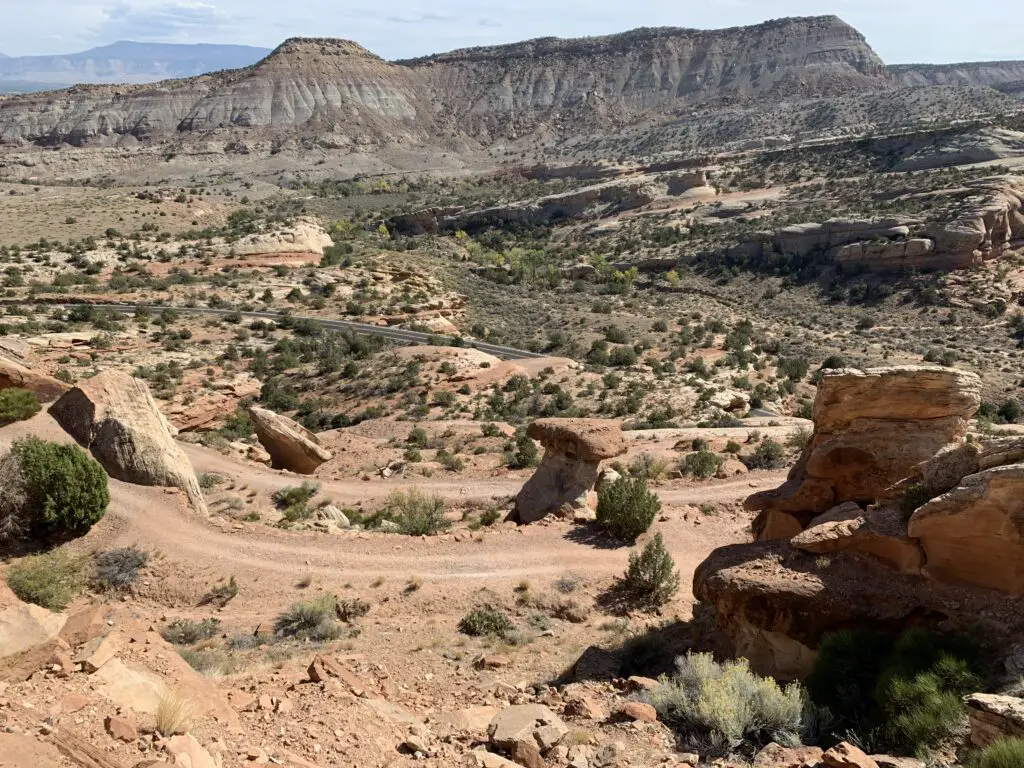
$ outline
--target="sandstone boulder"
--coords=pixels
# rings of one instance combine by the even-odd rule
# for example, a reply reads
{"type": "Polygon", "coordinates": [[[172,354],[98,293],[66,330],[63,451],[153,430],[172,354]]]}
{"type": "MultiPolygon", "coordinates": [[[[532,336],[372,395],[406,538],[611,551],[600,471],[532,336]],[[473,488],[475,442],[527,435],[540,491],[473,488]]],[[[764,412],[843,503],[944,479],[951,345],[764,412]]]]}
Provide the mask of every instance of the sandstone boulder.
{"type": "Polygon", "coordinates": [[[528,754],[533,752],[542,753],[553,747],[569,730],[558,716],[545,706],[537,704],[523,704],[509,707],[500,711],[492,720],[488,728],[488,737],[493,747],[512,753],[528,754]]]}
{"type": "Polygon", "coordinates": [[[829,554],[846,551],[874,556],[900,571],[918,574],[923,563],[923,553],[918,543],[907,536],[903,513],[898,509],[889,507],[864,510],[854,502],[847,502],[814,519],[807,529],[792,538],[790,544],[797,549],[818,554],[829,554]]]}
{"type": "Polygon", "coordinates": [[[334,457],[321,443],[316,435],[290,418],[254,406],[249,412],[259,441],[271,456],[272,468],[283,469],[302,474],[311,474],[322,464],[334,457]]]}
{"type": "Polygon", "coordinates": [[[747,499],[747,508],[762,513],[754,525],[759,538],[793,535],[796,527],[802,530],[818,515],[847,501],[869,504],[947,446],[960,441],[966,433],[968,420],[980,405],[980,380],[978,375],[946,368],[909,366],[862,371],[848,370],[826,372],[820,381],[814,406],[814,435],[783,486],[775,490],[756,494],[747,499]]]}
{"type": "Polygon", "coordinates": [[[1024,601],[1008,599],[999,592],[943,583],[889,569],[872,560],[840,553],[831,556],[826,566],[819,563],[820,556],[796,550],[785,541],[766,541],[723,547],[713,552],[694,572],[693,595],[713,610],[716,623],[731,655],[747,657],[755,671],[787,679],[802,678],[811,671],[821,639],[827,634],[850,627],[867,626],[897,632],[912,626],[933,627],[941,631],[969,631],[983,634],[995,643],[1008,644],[1024,630],[1024,601]]]}
{"type": "Polygon", "coordinates": [[[35,647],[43,645],[54,639],[59,634],[67,619],[66,615],[54,613],[35,605],[17,602],[0,611],[0,659],[22,653],[35,647]]]}
{"type": "Polygon", "coordinates": [[[541,443],[545,449],[542,461],[534,474],[523,487],[516,498],[516,514],[520,523],[533,523],[566,504],[572,505],[581,497],[585,497],[592,492],[598,480],[600,461],[623,454],[627,448],[619,422],[595,419],[541,419],[532,423],[528,430],[529,437],[541,443]]]}
{"type": "Polygon", "coordinates": [[[300,253],[312,253],[322,255],[325,248],[333,246],[333,240],[317,221],[301,217],[289,226],[278,230],[247,235],[237,241],[220,246],[218,250],[225,252],[232,252],[240,256],[255,256],[267,254],[300,253]]]}
{"type": "Polygon", "coordinates": [[[22,388],[33,392],[41,403],[47,403],[56,400],[69,390],[70,386],[56,379],[31,370],[20,364],[0,356],[0,390],[11,388],[22,388]]]}
{"type": "Polygon", "coordinates": [[[924,574],[941,581],[968,583],[999,590],[1015,596],[1024,596],[1024,463],[991,469],[965,477],[957,487],[925,504],[914,512],[908,530],[910,536],[919,540],[925,555],[924,574]]]}
{"type": "Polygon", "coordinates": [[[93,454],[110,476],[125,482],[150,486],[176,487],[184,491],[195,509],[205,514],[206,508],[196,475],[186,455],[173,439],[171,429],[159,410],[145,382],[119,371],[107,370],[90,379],[80,382],[51,406],[50,413],[66,431],[93,454]]]}
{"type": "Polygon", "coordinates": [[[1003,738],[1024,738],[1024,700],[1016,697],[991,694],[976,693],[965,697],[971,732],[971,741],[975,746],[983,748],[1003,738]]]}

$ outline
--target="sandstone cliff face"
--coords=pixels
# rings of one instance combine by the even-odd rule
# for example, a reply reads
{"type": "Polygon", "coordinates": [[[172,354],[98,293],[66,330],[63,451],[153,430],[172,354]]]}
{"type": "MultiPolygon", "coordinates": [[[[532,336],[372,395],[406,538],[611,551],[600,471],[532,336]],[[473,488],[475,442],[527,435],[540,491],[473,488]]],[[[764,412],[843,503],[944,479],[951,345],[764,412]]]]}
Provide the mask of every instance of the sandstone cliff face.
{"type": "MultiPolygon", "coordinates": [[[[507,46],[464,50],[409,62],[387,63],[351,41],[299,38],[287,41],[263,61],[249,68],[146,86],[100,86],[0,99],[0,141],[9,143],[78,144],[127,136],[144,139],[205,134],[224,129],[272,131],[308,127],[341,143],[367,141],[414,143],[469,135],[481,139],[517,134],[576,115],[612,121],[630,120],[648,111],[719,99],[742,99],[772,95],[809,97],[888,86],[891,81],[879,59],[858,32],[835,17],[785,19],[751,27],[712,31],[646,28],[615,36],[577,40],[542,39],[507,46]]],[[[583,125],[570,119],[562,128],[578,134],[583,125]]]]}

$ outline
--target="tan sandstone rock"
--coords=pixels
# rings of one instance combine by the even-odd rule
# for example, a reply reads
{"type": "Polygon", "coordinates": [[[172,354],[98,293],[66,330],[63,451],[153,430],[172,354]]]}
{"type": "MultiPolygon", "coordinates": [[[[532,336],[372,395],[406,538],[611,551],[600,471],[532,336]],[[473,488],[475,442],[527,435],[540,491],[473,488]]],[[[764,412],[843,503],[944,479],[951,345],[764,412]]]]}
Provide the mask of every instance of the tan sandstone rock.
{"type": "Polygon", "coordinates": [[[748,509],[761,512],[754,529],[763,540],[777,534],[792,535],[792,523],[781,525],[779,514],[789,516],[802,530],[817,516],[831,508],[848,501],[870,503],[948,445],[960,441],[966,433],[968,420],[980,406],[980,378],[972,373],[945,368],[908,366],[861,371],[845,370],[826,372],[819,384],[814,407],[815,430],[811,440],[781,488],[752,495],[746,502],[748,509]]]}
{"type": "Polygon", "coordinates": [[[492,720],[488,728],[488,736],[492,746],[511,752],[519,745],[521,750],[527,750],[530,745],[541,751],[548,749],[569,730],[562,720],[545,706],[537,704],[525,704],[508,707],[500,711],[492,720]]]}
{"type": "Polygon", "coordinates": [[[822,757],[823,764],[829,768],[878,768],[878,764],[870,757],[857,747],[847,742],[842,742],[824,753],[822,757]]]}
{"type": "Polygon", "coordinates": [[[1024,700],[1016,697],[991,694],[976,693],[965,697],[971,732],[971,741],[975,746],[983,748],[998,740],[1005,738],[1024,738],[1024,700]]]}
{"type": "Polygon", "coordinates": [[[184,452],[174,440],[168,424],[160,412],[146,384],[121,371],[107,370],[92,378],[80,382],[51,406],[50,413],[67,432],[88,449],[110,475],[119,480],[140,485],[174,487],[184,491],[195,509],[205,514],[206,508],[195,472],[184,452]]]}
{"type": "Polygon", "coordinates": [[[270,455],[273,468],[284,469],[301,474],[312,474],[320,465],[333,458],[330,451],[323,447],[318,437],[301,425],[289,418],[258,407],[252,407],[250,413],[255,431],[260,442],[270,455]]]}
{"type": "Polygon", "coordinates": [[[47,403],[56,400],[69,390],[70,386],[56,379],[31,370],[20,364],[0,356],[0,390],[11,388],[22,388],[33,392],[41,403],[47,403]]]}
{"type": "Polygon", "coordinates": [[[45,644],[57,637],[68,618],[62,614],[53,613],[39,606],[19,602],[5,608],[0,613],[0,659],[15,655],[45,644]]]}
{"type": "Polygon", "coordinates": [[[817,554],[829,554],[846,551],[874,556],[899,570],[909,573],[919,572],[923,562],[923,553],[918,543],[907,536],[902,512],[894,508],[871,508],[865,511],[853,502],[847,502],[814,519],[806,529],[792,538],[790,542],[794,548],[817,554]]]}
{"type": "Polygon", "coordinates": [[[546,448],[543,458],[535,473],[523,487],[516,499],[516,515],[520,523],[535,522],[566,504],[572,505],[580,498],[592,492],[599,478],[599,465],[602,460],[612,458],[625,452],[627,447],[619,422],[599,419],[539,419],[529,426],[528,435],[546,448]]]}
{"type": "Polygon", "coordinates": [[[925,504],[914,512],[909,525],[909,535],[919,540],[926,557],[925,574],[932,578],[947,582],[964,582],[999,590],[1015,596],[1024,596],[1024,463],[987,470],[964,478],[955,489],[925,504]]]}

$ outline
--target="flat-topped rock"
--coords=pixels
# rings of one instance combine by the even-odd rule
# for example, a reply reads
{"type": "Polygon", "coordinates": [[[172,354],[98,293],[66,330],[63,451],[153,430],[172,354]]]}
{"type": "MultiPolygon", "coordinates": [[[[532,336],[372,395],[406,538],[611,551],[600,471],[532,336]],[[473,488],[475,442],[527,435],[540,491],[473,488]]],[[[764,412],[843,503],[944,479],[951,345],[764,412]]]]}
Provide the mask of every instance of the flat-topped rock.
{"type": "Polygon", "coordinates": [[[617,457],[626,451],[627,445],[619,422],[610,420],[574,418],[564,419],[551,418],[534,421],[528,428],[528,436],[542,444],[545,449],[584,461],[597,461],[617,457]]]}

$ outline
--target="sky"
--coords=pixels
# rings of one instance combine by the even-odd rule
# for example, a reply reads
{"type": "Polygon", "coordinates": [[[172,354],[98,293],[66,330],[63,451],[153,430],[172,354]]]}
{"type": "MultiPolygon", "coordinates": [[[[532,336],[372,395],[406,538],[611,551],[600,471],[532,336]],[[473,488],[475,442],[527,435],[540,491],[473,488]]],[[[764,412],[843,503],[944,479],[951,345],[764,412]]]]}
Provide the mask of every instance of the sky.
{"type": "Polygon", "coordinates": [[[121,40],[180,43],[236,43],[272,48],[290,36],[340,37],[354,40],[386,59],[413,57],[464,47],[509,42],[543,36],[573,37],[613,33],[643,26],[675,26],[707,29],[751,24],[785,16],[836,14],[859,29],[887,63],[941,63],[982,60],[1024,60],[1024,28],[1004,0],[748,0],[471,0],[151,0],[0,0],[0,53],[14,56],[73,52],[121,40]]]}

